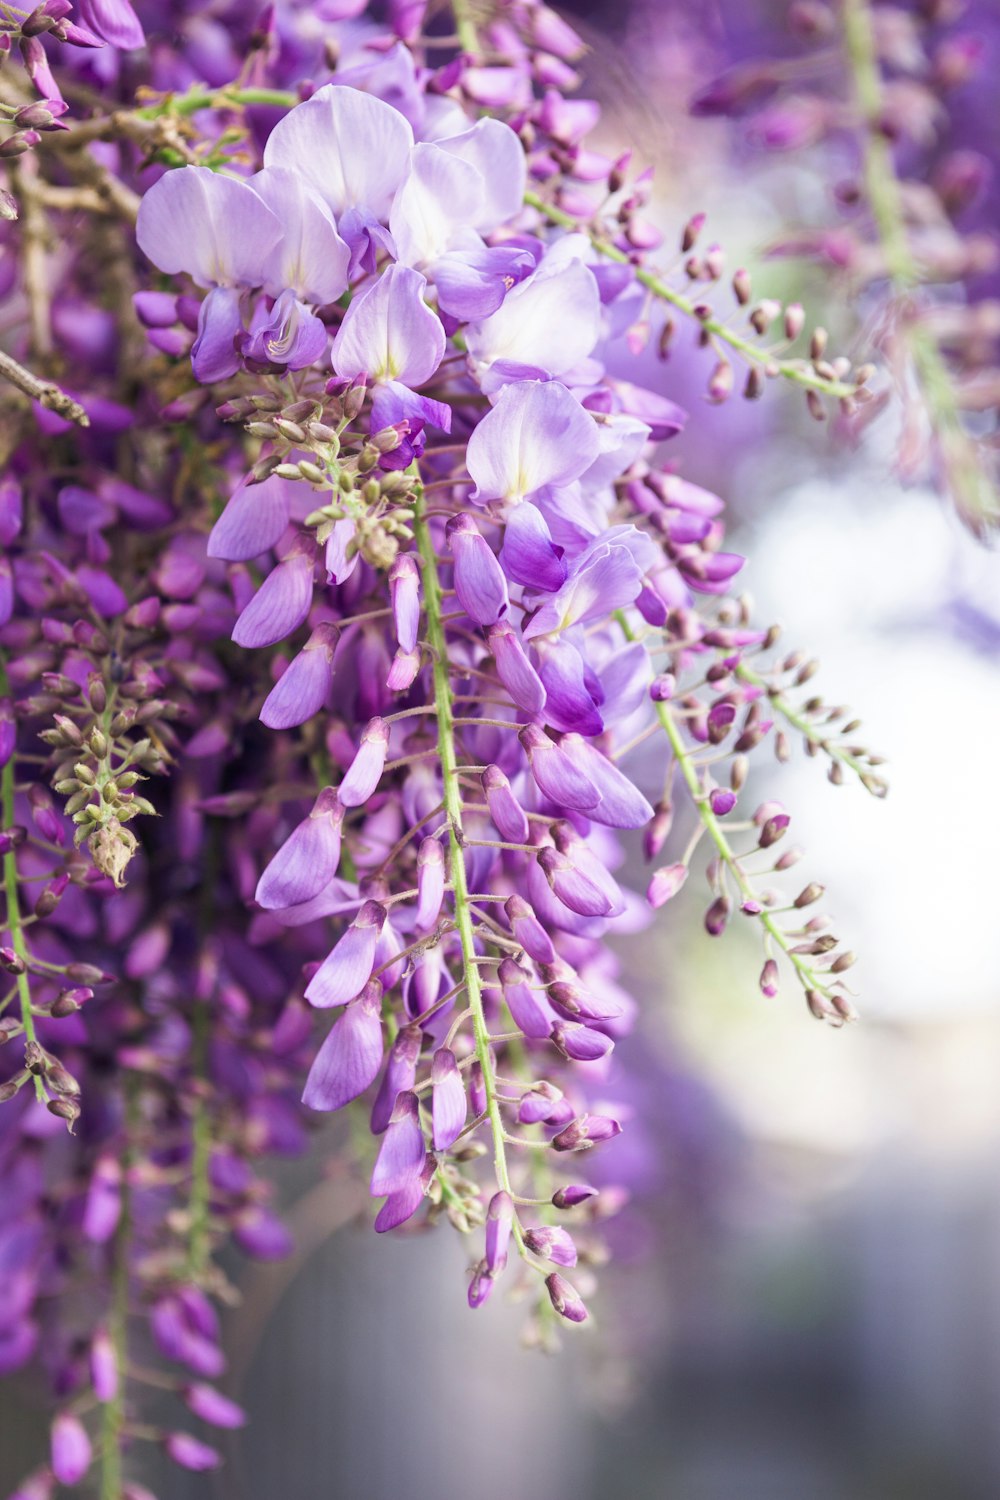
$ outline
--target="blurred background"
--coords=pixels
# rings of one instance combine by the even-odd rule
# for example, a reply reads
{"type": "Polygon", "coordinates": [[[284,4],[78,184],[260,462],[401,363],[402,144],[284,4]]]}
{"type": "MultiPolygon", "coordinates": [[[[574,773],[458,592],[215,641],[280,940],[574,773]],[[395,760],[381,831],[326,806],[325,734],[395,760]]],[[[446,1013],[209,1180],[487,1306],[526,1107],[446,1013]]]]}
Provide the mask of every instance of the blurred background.
{"type": "MultiPolygon", "coordinates": [[[[219,1475],[149,1474],[160,1500],[496,1500],[516,1494],[558,1500],[993,1500],[1000,1492],[1000,908],[997,890],[1000,584],[996,554],[974,543],[939,497],[895,478],[896,422],[890,410],[853,449],[811,420],[792,393],[770,389],[764,404],[711,406],[701,398],[707,371],[687,332],[666,365],[649,353],[641,375],[693,414],[673,453],[684,476],[725,496],[759,620],[783,622],[786,642],[821,658],[821,691],[863,717],[865,742],[888,757],[891,797],[876,803],[857,786],[829,787],[821,763],[804,759],[758,790],[783,800],[843,935],[857,952],[860,1024],[835,1032],[813,1022],[791,981],[770,1001],[756,987],[759,956],[749,928],[711,941],[700,924],[707,888],[693,879],[646,935],[622,951],[625,979],[642,1006],[641,1028],[619,1051],[645,1099],[616,1149],[634,1191],[588,1327],[567,1333],[563,1355],[548,1359],[518,1347],[519,1313],[498,1297],[473,1319],[465,1305],[465,1248],[446,1226],[430,1236],[380,1239],[353,1221],[359,1204],[351,1184],[329,1178],[299,1202],[299,1259],[244,1275],[242,1307],[231,1315],[232,1390],[251,1415],[219,1475]]],[[[861,358],[856,329],[819,273],[761,257],[784,228],[827,219],[839,163],[828,154],[760,155],[747,147],[738,122],[689,119],[690,94],[730,62],[782,47],[786,0],[598,2],[571,7],[592,46],[586,90],[604,103],[604,142],[657,166],[653,217],[674,244],[684,219],[701,209],[732,266],[753,266],[756,292],[796,296],[861,358]]],[[[11,1447],[33,1416],[10,1408],[4,1419],[11,1447]]],[[[982,10],[987,44],[1000,38],[1000,8],[982,10]]],[[[315,1173],[300,1165],[287,1185],[290,1202],[315,1173]]]]}

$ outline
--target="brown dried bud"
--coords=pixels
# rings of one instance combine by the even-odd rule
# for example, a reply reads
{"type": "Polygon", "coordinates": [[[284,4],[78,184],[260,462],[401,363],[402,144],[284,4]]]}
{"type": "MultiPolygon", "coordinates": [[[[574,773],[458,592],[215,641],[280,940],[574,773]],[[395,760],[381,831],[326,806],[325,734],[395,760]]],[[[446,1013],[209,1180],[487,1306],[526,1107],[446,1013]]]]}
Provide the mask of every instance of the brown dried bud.
{"type": "Polygon", "coordinates": [[[81,1107],[75,1099],[64,1095],[60,1095],[47,1101],[46,1106],[50,1113],[65,1120],[70,1133],[73,1134],[73,1126],[81,1113],[81,1107]]]}
{"type": "Polygon", "coordinates": [[[795,908],[800,909],[812,904],[821,898],[824,893],[824,887],[816,882],[811,882],[797,895],[793,903],[795,908]]]}

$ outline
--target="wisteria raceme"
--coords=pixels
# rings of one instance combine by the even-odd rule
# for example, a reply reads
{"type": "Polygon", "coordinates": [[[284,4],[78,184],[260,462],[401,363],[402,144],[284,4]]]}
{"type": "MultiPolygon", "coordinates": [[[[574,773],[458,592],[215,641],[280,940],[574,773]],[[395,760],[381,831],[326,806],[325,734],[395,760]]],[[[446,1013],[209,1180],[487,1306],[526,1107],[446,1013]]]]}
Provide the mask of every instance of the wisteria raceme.
{"type": "MultiPolygon", "coordinates": [[[[360,4],[322,6],[325,47],[306,6],[214,6],[211,48],[196,9],[168,0],[49,0],[30,12],[6,7],[0,95],[8,167],[0,276],[19,252],[12,352],[0,354],[5,472],[0,484],[0,843],[6,904],[0,958],[11,984],[0,1004],[1,1373],[43,1362],[54,1390],[51,1447],[18,1494],[96,1483],[103,1498],[144,1496],[136,1450],[152,1441],[185,1470],[211,1471],[221,1455],[189,1426],[238,1428],[244,1413],[225,1392],[219,1309],[233,1294],[217,1254],[228,1242],[263,1260],[292,1248],[264,1162],[299,1152],[324,1113],[355,1111],[353,1169],[368,1184],[379,1234],[446,1217],[470,1241],[470,1307],[507,1288],[529,1305],[528,1342],[552,1345],[557,1324],[586,1321],[604,1221],[622,1206],[616,1186],[586,1182],[589,1153],[612,1148],[626,1124],[607,1101],[629,1095],[616,1044],[638,1021],[608,940],[640,932],[685,883],[702,837],[710,844],[705,928],[716,936],[738,915],[759,931],[764,995],[790,970],[815,1015],[838,1025],[854,1015],[847,952],[817,910],[823,887],[796,876],[788,810],[750,792],[755,749],[787,759],[794,733],[839,782],[851,773],[878,796],[886,787],[849,714],[806,689],[816,664],[753,623],[716,497],[675,472],[660,448],[688,419],[670,399],[610,372],[616,357],[686,317],[712,356],[708,396],[723,399],[742,360],[750,396],[771,376],[804,389],[812,403],[856,404],[867,377],[840,360],[776,355],[756,342],[768,319],[734,277],[745,333],[654,268],[649,174],[588,145],[597,105],[575,96],[581,44],[570,26],[537,0],[454,7],[454,39],[422,5],[390,5],[377,25],[360,4]],[[153,1358],[176,1409],[161,1427],[145,1419],[142,1382],[153,1358]],[[641,849],[650,866],[644,899],[625,860],[641,849]]],[[[690,260],[703,226],[696,214],[679,233],[690,260]]]]}
{"type": "MultiPolygon", "coordinates": [[[[740,116],[747,139],[755,146],[782,152],[826,147],[833,190],[829,222],[793,227],[771,246],[774,256],[806,256],[866,294],[861,305],[875,324],[893,384],[851,418],[869,420],[895,394],[901,407],[896,465],[904,479],[932,477],[976,534],[991,533],[1000,514],[996,452],[999,335],[995,296],[1000,254],[996,238],[995,166],[982,148],[992,110],[987,101],[997,45],[989,5],[954,5],[945,0],[902,6],[871,0],[843,0],[839,8],[820,0],[792,0],[780,44],[784,53],[790,33],[797,44],[797,56],[744,58],[694,94],[694,113],[740,116]]],[[[824,341],[813,339],[816,368],[830,367],[824,341]]],[[[773,323],[782,308],[761,303],[756,311],[773,323]]]]}

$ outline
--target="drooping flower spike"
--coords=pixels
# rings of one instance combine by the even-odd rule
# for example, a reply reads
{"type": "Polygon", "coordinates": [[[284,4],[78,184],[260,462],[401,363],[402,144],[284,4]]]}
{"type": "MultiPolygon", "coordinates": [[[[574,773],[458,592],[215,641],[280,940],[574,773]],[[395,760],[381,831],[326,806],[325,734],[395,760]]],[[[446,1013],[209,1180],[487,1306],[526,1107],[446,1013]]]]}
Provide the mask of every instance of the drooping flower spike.
{"type": "MultiPolygon", "coordinates": [[[[327,81],[307,6],[255,19],[235,5],[213,21],[212,89],[190,83],[206,66],[184,5],[153,6],[150,49],[128,0],[52,1],[0,21],[38,101],[0,106],[12,186],[0,202],[25,256],[20,278],[1,241],[0,283],[13,288],[11,348],[0,360],[10,464],[0,484],[0,837],[5,903],[0,959],[10,981],[0,1005],[0,1265],[9,1294],[0,1321],[0,1373],[21,1371],[42,1355],[55,1392],[50,1448],[21,1494],[94,1481],[103,1493],[141,1497],[130,1455],[147,1439],[191,1473],[214,1470],[222,1455],[183,1423],[238,1428],[244,1413],[223,1391],[220,1252],[232,1245],[261,1260],[290,1252],[265,1162],[302,1151],[320,1113],[352,1110],[379,1234],[446,1217],[470,1244],[470,1307],[508,1290],[528,1305],[534,1342],[587,1317],[603,1219],[620,1210],[624,1194],[579,1166],[630,1126],[632,1081],[616,1045],[640,1019],[608,939],[633,937],[682,889],[701,835],[712,847],[706,929],[719,935],[739,913],[761,936],[760,990],[775,994],[786,957],[813,1014],[839,1024],[853,1014],[847,953],[817,911],[823,888],[795,876],[789,811],[751,796],[752,753],[763,745],[787,759],[789,725],[840,781],[850,773],[881,795],[878,761],[815,692],[810,661],[780,651],[731,594],[744,560],[724,547],[723,502],[664,465],[659,446],[685,426],[680,407],[618,373],[667,301],[715,352],[714,397],[732,383],[731,356],[832,401],[854,399],[847,364],[777,356],[662,281],[650,259],[660,241],[643,215],[649,176],[590,148],[594,103],[568,97],[582,44],[565,22],[535,0],[471,21],[462,9],[454,57],[426,47],[423,6],[389,5],[387,26],[327,81]],[[179,1403],[165,1428],[146,1420],[136,1342],[149,1342],[179,1403]],[[623,874],[623,834],[640,840],[651,867],[645,901],[623,874]]],[[[692,219],[680,236],[687,257],[703,227],[692,219]]],[[[358,19],[360,3],[324,9],[358,19]]]]}

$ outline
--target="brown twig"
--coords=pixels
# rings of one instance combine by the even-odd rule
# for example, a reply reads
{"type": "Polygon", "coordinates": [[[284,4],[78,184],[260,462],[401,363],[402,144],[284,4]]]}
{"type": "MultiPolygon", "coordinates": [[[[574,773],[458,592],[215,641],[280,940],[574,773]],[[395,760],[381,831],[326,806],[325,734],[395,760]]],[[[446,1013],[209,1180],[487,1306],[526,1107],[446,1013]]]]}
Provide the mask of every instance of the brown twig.
{"type": "Polygon", "coordinates": [[[83,427],[89,426],[89,418],[83,408],[70,396],[54,383],[42,379],[35,375],[7,353],[0,351],[0,377],[8,381],[45,408],[51,410],[83,427]]]}

